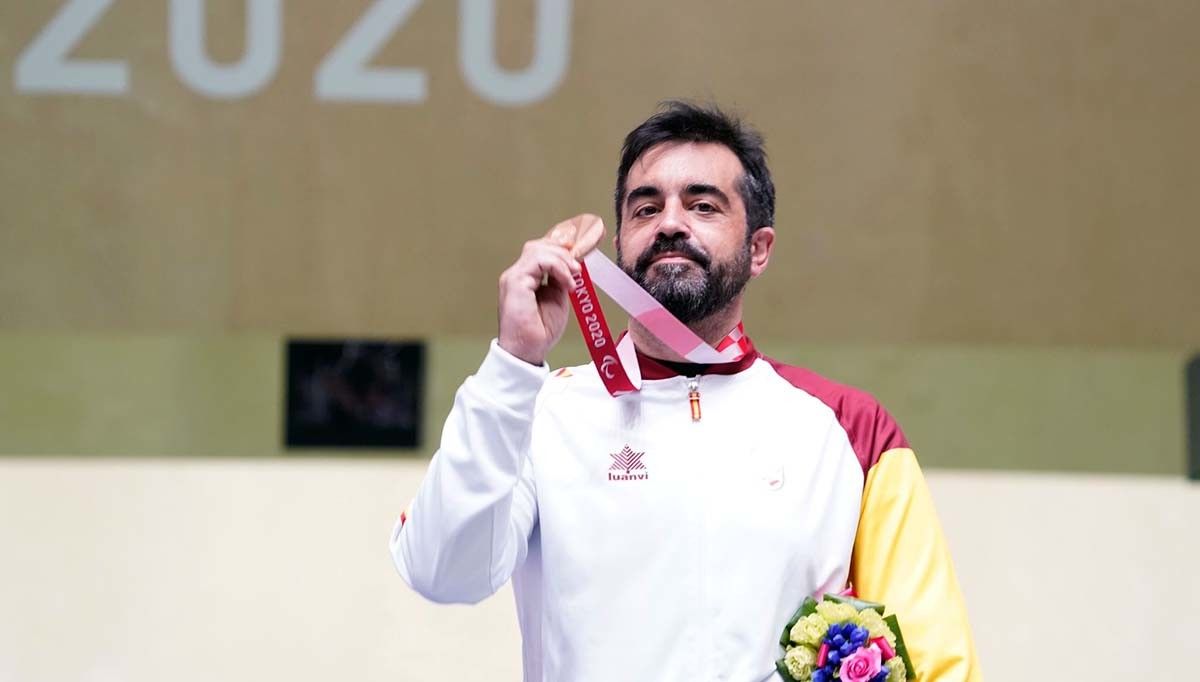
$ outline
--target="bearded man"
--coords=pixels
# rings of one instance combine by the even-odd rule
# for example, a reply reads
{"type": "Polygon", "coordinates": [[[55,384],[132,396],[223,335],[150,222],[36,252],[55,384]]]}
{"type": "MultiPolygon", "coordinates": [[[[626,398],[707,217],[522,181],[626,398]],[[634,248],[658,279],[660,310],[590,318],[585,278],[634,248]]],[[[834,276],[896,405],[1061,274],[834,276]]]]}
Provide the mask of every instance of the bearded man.
{"type": "Polygon", "coordinates": [[[617,264],[677,318],[711,346],[742,349],[730,363],[691,364],[635,318],[620,344],[634,353],[643,381],[640,390],[613,398],[592,363],[551,373],[544,360],[567,326],[581,256],[553,236],[530,241],[499,281],[499,331],[478,371],[460,387],[426,478],[392,535],[391,551],[402,578],[423,596],[438,602],[475,603],[512,580],[517,602],[526,681],[778,680],[779,633],[804,597],[853,588],[898,614],[919,680],[979,680],[978,664],[953,566],[917,461],[897,423],[870,395],[765,357],[743,334],[741,323],[745,285],[766,270],[775,244],[774,187],[759,134],[714,108],[672,101],[625,137],[615,191],[617,264]]]}

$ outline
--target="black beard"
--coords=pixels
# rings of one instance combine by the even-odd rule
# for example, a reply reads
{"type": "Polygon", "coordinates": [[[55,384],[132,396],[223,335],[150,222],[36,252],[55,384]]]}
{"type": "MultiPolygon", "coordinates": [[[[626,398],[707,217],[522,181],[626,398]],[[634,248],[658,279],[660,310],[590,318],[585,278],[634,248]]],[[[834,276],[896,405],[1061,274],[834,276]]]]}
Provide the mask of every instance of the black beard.
{"type": "Polygon", "coordinates": [[[750,257],[748,244],[730,261],[713,264],[709,257],[680,236],[670,239],[660,235],[651,246],[642,254],[631,269],[618,255],[618,265],[680,321],[689,324],[702,320],[728,306],[743,290],[750,277],[750,257]],[[693,263],[652,263],[653,257],[666,252],[673,252],[691,259],[693,263]],[[650,269],[656,269],[656,277],[650,278],[650,269]]]}

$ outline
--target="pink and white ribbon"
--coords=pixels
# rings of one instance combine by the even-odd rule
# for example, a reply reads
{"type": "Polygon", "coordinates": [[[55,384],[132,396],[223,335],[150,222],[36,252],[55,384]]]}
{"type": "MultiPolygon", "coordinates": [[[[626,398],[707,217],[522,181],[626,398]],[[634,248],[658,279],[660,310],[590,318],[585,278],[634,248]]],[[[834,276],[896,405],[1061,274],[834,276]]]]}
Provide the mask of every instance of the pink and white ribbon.
{"type": "Polygon", "coordinates": [[[593,250],[582,259],[582,268],[570,297],[577,319],[595,365],[610,394],[616,396],[640,390],[641,377],[632,343],[628,338],[615,345],[595,292],[597,286],[666,346],[690,363],[711,364],[732,362],[744,357],[749,343],[740,325],[713,348],[667,310],[635,281],[599,250],[593,250]]]}

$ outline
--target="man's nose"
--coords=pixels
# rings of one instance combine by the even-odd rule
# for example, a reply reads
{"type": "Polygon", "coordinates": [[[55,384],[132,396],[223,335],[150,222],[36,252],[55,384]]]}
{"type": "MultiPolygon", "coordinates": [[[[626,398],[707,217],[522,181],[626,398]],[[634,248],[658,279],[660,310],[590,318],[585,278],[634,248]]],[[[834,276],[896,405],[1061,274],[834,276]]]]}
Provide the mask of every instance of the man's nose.
{"type": "Polygon", "coordinates": [[[666,201],[658,222],[656,232],[668,238],[679,236],[690,237],[690,227],[687,213],[681,202],[677,200],[666,201]]]}

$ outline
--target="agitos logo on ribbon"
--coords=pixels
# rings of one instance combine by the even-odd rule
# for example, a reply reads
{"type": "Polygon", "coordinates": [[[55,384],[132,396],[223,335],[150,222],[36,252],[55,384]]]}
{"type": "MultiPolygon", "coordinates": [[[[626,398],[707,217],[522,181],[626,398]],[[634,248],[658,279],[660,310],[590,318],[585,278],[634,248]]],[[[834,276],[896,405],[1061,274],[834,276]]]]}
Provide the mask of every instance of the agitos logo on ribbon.
{"type": "Polygon", "coordinates": [[[741,325],[713,348],[673,315],[596,247],[604,233],[604,224],[598,216],[584,214],[558,224],[548,233],[547,238],[569,248],[573,256],[582,260],[580,274],[576,276],[570,299],[589,352],[603,382],[611,395],[617,396],[640,390],[641,376],[632,342],[627,338],[621,345],[614,342],[596,293],[597,286],[624,310],[670,349],[689,362],[705,364],[732,362],[744,357],[749,343],[742,333],[741,325]]]}
{"type": "Polygon", "coordinates": [[[571,301],[576,317],[590,354],[603,382],[611,395],[616,396],[637,391],[640,387],[640,372],[636,386],[630,378],[618,356],[617,346],[614,342],[609,327],[597,300],[595,288],[586,265],[581,263],[580,273],[575,276],[575,287],[571,293],[571,301]]]}

